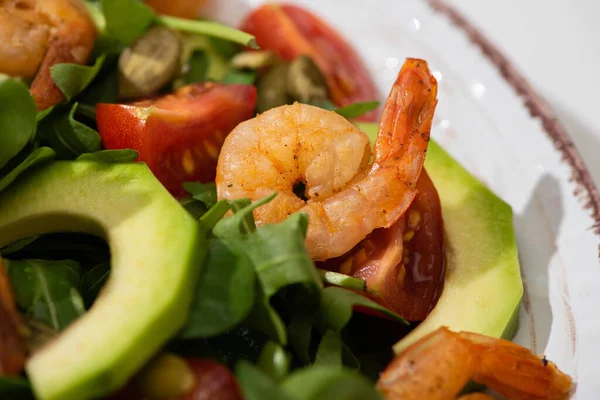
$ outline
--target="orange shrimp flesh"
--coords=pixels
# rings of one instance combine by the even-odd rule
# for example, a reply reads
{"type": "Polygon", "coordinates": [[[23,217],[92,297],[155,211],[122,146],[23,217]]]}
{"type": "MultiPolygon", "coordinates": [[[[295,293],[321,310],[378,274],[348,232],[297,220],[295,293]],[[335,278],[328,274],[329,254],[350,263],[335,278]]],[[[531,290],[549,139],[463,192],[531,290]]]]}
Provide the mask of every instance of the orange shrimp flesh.
{"type": "Polygon", "coordinates": [[[562,372],[550,361],[532,354],[529,350],[509,341],[468,332],[452,332],[443,326],[412,345],[394,359],[382,374],[377,384],[378,390],[389,400],[420,400],[424,399],[441,400],[451,400],[455,398],[470,379],[487,386],[511,400],[561,400],[567,398],[572,384],[571,378],[562,372]]]}

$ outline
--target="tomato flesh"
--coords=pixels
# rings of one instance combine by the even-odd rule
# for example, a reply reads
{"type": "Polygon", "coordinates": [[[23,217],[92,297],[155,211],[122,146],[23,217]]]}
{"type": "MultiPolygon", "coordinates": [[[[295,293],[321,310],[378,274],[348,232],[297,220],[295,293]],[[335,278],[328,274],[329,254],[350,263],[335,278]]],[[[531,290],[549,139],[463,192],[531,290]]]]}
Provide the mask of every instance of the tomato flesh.
{"type": "MultiPolygon", "coordinates": [[[[326,78],[332,100],[337,106],[343,106],[356,102],[378,100],[379,94],[366,67],[355,50],[331,27],[325,22],[308,11],[298,6],[286,4],[281,5],[271,4],[266,4],[253,11],[242,23],[241,29],[255,36],[260,48],[273,50],[283,60],[290,61],[299,56],[306,55],[310,56],[320,69],[326,78]]],[[[364,121],[377,121],[379,113],[376,109],[358,118],[364,121]]]]}
{"type": "Polygon", "coordinates": [[[180,185],[186,181],[206,182],[214,180],[219,153],[226,136],[240,123],[254,116],[256,101],[256,90],[254,86],[237,84],[227,85],[215,83],[204,83],[185,86],[168,95],[144,100],[128,104],[97,104],[96,109],[97,126],[105,149],[121,149],[130,148],[139,151],[138,161],[145,162],[163,185],[174,195],[178,197],[186,194],[180,185]]]}
{"type": "MultiPolygon", "coordinates": [[[[396,312],[409,321],[423,321],[434,307],[441,293],[445,271],[445,262],[443,248],[443,224],[440,201],[434,185],[424,169],[417,184],[418,193],[405,215],[389,228],[376,229],[346,255],[328,261],[322,264],[324,268],[337,271],[366,280],[368,293],[366,295],[382,305],[396,312]]],[[[358,311],[381,315],[362,308],[357,308],[358,311]]]]}

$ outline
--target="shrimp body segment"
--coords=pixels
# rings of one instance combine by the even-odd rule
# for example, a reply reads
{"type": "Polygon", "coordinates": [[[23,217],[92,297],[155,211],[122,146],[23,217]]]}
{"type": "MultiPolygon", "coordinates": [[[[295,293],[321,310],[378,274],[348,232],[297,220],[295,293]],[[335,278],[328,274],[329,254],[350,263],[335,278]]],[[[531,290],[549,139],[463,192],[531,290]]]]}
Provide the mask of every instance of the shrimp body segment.
{"type": "MultiPolygon", "coordinates": [[[[381,376],[377,384],[378,390],[389,400],[403,399],[408,400],[414,399],[451,400],[455,398],[470,379],[490,387],[510,400],[561,400],[567,398],[572,384],[571,378],[562,372],[552,363],[544,358],[540,358],[527,349],[509,341],[468,332],[454,332],[442,327],[413,344],[391,362],[381,376]]],[[[464,398],[484,398],[482,394],[464,398]]]]}
{"type": "Polygon", "coordinates": [[[93,48],[97,34],[95,25],[81,0],[2,0],[0,4],[0,72],[11,76],[34,77],[30,88],[38,109],[45,109],[63,100],[63,95],[53,81],[50,74],[50,68],[57,63],[66,63],[85,64],[93,48]]]}
{"type": "Polygon", "coordinates": [[[375,229],[389,226],[402,216],[416,195],[415,186],[422,168],[428,143],[432,119],[436,104],[437,84],[423,60],[409,59],[402,68],[386,102],[381,121],[372,164],[368,165],[371,153],[367,136],[344,118],[334,112],[303,104],[277,107],[239,125],[229,134],[221,150],[218,163],[216,180],[218,197],[224,199],[249,198],[254,201],[276,192],[278,196],[271,202],[256,209],[254,214],[257,224],[277,223],[296,211],[308,214],[309,222],[306,243],[309,253],[314,260],[323,260],[343,255],[375,229]],[[305,185],[304,196],[297,196],[293,190],[300,183],[305,185]]]}

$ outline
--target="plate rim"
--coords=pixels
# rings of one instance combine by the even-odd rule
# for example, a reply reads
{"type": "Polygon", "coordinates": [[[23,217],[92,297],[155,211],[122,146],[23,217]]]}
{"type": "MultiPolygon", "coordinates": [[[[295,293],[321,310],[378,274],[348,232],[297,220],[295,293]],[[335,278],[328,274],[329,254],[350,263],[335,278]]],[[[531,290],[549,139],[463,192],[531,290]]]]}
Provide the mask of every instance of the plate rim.
{"type": "MultiPolygon", "coordinates": [[[[545,100],[508,58],[486,35],[459,11],[445,0],[427,0],[427,4],[435,11],[447,17],[454,25],[465,33],[469,39],[495,67],[506,82],[523,101],[526,108],[532,118],[539,118],[542,124],[542,130],[551,140],[555,149],[562,154],[562,161],[567,163],[571,170],[571,176],[569,182],[574,183],[575,187],[573,193],[578,200],[584,211],[588,212],[593,221],[591,229],[596,236],[600,238],[600,193],[593,180],[588,168],[563,124],[547,100],[545,100]]],[[[600,261],[600,243],[598,243],[598,258],[600,261]]]]}

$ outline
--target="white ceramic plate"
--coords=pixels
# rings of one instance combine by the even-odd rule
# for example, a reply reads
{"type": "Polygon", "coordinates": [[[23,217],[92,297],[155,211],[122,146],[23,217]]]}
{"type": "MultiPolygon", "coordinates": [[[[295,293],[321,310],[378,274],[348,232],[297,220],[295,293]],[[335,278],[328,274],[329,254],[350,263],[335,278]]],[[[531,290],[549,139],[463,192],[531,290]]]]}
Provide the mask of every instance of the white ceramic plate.
{"type": "MultiPolygon", "coordinates": [[[[366,62],[382,93],[387,94],[405,57],[416,57],[426,59],[439,82],[439,101],[432,135],[469,170],[512,206],[525,290],[519,329],[515,341],[547,356],[573,377],[577,384],[572,399],[596,399],[600,392],[600,380],[597,373],[597,360],[600,355],[600,270],[598,260],[598,230],[600,226],[600,198],[587,170],[564,130],[545,103],[492,45],[455,11],[442,3],[417,0],[340,0],[334,1],[305,0],[297,1],[330,22],[353,43],[366,62]]],[[[235,24],[261,0],[222,0],[213,4],[211,14],[224,22],[235,24]]]]}

